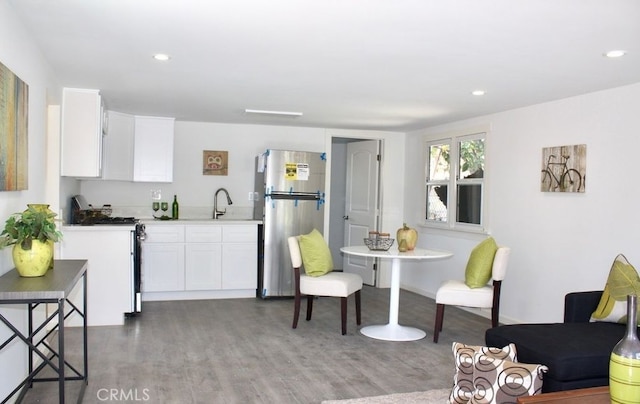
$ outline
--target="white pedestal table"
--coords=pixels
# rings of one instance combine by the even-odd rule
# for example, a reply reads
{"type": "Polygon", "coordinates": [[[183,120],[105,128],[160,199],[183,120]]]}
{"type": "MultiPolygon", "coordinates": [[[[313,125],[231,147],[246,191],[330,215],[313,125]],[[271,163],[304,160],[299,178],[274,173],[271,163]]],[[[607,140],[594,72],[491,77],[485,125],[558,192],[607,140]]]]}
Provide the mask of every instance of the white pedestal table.
{"type": "Polygon", "coordinates": [[[370,250],[365,246],[349,246],[340,248],[344,254],[385,259],[392,259],[392,267],[390,293],[389,322],[385,325],[375,325],[362,327],[360,331],[365,336],[377,339],[391,341],[410,341],[422,339],[426,336],[425,331],[413,327],[403,326],[398,323],[400,281],[400,260],[437,260],[451,257],[453,253],[446,251],[425,249],[417,248],[411,251],[403,252],[399,252],[395,246],[387,251],[382,251],[370,250]]]}

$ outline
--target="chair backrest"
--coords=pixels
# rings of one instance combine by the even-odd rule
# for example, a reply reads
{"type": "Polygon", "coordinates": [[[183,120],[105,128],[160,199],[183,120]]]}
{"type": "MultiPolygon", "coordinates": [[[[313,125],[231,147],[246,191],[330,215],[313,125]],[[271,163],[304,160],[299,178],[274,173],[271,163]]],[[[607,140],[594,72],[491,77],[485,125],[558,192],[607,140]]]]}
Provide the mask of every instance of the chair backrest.
{"type": "Polygon", "coordinates": [[[510,247],[499,247],[495,254],[492,266],[492,279],[496,281],[500,281],[504,280],[506,273],[510,252],[510,247]]]}
{"type": "Polygon", "coordinates": [[[291,261],[293,268],[300,268],[302,265],[302,260],[301,253],[298,240],[298,236],[292,236],[288,238],[288,243],[291,261]]]}

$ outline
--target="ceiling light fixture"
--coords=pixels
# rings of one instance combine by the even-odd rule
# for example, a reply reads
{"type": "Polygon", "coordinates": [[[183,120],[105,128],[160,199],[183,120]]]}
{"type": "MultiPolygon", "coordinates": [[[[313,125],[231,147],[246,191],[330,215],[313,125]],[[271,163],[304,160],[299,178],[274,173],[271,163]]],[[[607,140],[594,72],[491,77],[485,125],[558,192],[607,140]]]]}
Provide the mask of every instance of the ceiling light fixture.
{"type": "Polygon", "coordinates": [[[278,111],[267,110],[245,109],[245,113],[255,114],[274,115],[284,116],[295,117],[299,117],[303,115],[303,113],[301,112],[278,111]]]}
{"type": "Polygon", "coordinates": [[[473,90],[471,94],[475,96],[481,96],[486,94],[487,93],[483,90],[473,90]]]}
{"type": "Polygon", "coordinates": [[[609,58],[616,58],[624,56],[627,52],[623,50],[612,50],[607,52],[603,55],[609,58]]]}
{"type": "Polygon", "coordinates": [[[155,60],[162,61],[167,61],[171,59],[171,58],[169,55],[165,54],[157,54],[153,55],[153,57],[155,60]]]}

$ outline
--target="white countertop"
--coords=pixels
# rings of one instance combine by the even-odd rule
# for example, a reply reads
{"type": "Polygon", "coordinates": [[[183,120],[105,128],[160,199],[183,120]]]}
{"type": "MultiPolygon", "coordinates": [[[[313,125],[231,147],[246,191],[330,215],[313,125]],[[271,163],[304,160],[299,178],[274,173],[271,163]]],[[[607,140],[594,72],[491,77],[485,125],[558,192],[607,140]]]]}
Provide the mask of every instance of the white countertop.
{"type": "Polygon", "coordinates": [[[148,219],[143,219],[140,221],[146,225],[255,225],[263,223],[261,220],[245,219],[187,219],[170,220],[148,219]]]}
{"type": "MultiPolygon", "coordinates": [[[[146,225],[257,225],[262,223],[262,220],[244,219],[189,219],[167,220],[161,220],[150,218],[140,219],[140,222],[146,225]]],[[[106,224],[93,225],[63,224],[60,228],[61,232],[76,231],[130,231],[135,230],[135,224],[104,225],[106,224]]]]}
{"type": "Polygon", "coordinates": [[[60,229],[64,237],[64,233],[70,231],[131,231],[135,230],[135,224],[131,224],[109,225],[99,224],[101,225],[82,225],[66,224],[61,226],[61,229],[60,229]]]}

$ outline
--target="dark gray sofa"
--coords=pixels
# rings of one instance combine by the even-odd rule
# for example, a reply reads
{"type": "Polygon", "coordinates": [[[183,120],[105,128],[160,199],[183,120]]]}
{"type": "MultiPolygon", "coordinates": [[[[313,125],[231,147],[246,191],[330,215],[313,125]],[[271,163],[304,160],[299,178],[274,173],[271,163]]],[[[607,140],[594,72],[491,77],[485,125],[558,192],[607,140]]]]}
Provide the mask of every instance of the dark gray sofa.
{"type": "Polygon", "coordinates": [[[504,325],[488,329],[485,334],[486,346],[502,347],[510,343],[516,344],[518,361],[523,363],[542,364],[548,366],[549,370],[544,376],[543,392],[548,392],[608,385],[609,363],[610,354],[614,347],[624,336],[625,326],[620,324],[601,322],[589,322],[591,313],[596,309],[603,291],[572,292],[565,296],[564,323],[504,325]]]}

